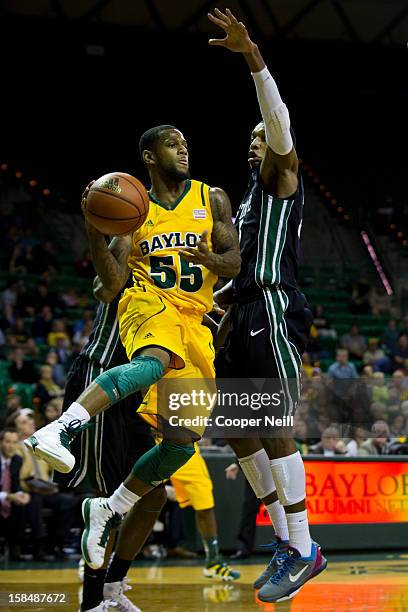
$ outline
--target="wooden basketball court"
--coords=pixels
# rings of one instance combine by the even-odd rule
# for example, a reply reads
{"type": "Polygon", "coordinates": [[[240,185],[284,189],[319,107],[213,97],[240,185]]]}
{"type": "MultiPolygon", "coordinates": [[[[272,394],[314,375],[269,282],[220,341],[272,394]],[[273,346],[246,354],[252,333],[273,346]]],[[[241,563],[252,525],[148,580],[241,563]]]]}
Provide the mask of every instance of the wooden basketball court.
{"type": "MultiPolygon", "coordinates": [[[[173,566],[153,565],[149,567],[132,567],[129,577],[133,589],[125,594],[145,612],[168,611],[193,612],[214,612],[224,610],[239,612],[258,609],[262,612],[269,610],[300,612],[308,611],[313,612],[361,612],[408,612],[408,555],[398,555],[390,554],[379,560],[331,561],[329,556],[329,568],[320,576],[308,583],[294,599],[278,604],[263,604],[257,600],[251,584],[263,569],[264,565],[239,565],[242,576],[241,580],[233,585],[212,582],[202,576],[201,566],[173,566]]],[[[54,611],[74,612],[79,609],[81,586],[76,569],[5,569],[0,572],[1,610],[54,611]],[[27,593],[65,594],[65,603],[48,603],[10,604],[10,594],[27,593]]]]}

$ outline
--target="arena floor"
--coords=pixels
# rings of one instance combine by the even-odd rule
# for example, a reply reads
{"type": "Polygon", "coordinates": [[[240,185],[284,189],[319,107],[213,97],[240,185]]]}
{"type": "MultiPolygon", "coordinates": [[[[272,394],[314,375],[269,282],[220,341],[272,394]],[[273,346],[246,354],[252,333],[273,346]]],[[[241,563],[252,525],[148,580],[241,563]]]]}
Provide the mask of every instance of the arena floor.
{"type": "MultiPolygon", "coordinates": [[[[130,572],[130,580],[133,590],[126,594],[145,612],[165,611],[204,612],[227,610],[242,612],[258,607],[261,612],[269,610],[324,612],[408,612],[408,554],[368,554],[364,555],[328,555],[329,567],[323,574],[303,587],[302,591],[292,600],[276,605],[257,602],[251,583],[264,567],[265,558],[258,557],[244,565],[238,566],[242,574],[241,580],[233,586],[210,582],[201,575],[201,565],[183,562],[177,563],[167,561],[152,565],[137,562],[130,572]]],[[[5,564],[0,574],[0,610],[55,611],[61,610],[72,612],[78,610],[81,585],[78,579],[77,570],[71,563],[58,566],[43,564],[42,568],[25,564],[8,568],[5,564]],[[45,604],[33,603],[20,605],[8,603],[10,593],[30,593],[65,594],[65,604],[45,604]]]]}

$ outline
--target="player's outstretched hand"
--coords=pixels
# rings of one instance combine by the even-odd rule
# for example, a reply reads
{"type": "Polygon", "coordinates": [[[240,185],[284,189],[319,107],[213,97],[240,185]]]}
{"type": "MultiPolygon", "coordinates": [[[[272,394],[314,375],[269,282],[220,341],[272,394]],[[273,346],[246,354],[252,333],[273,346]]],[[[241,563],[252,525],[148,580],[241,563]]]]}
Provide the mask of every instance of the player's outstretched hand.
{"type": "Polygon", "coordinates": [[[239,22],[229,9],[226,9],[225,14],[216,8],[214,11],[215,15],[208,13],[208,17],[211,22],[223,29],[226,34],[225,38],[221,39],[210,39],[209,44],[213,46],[222,46],[234,52],[247,53],[251,53],[253,50],[254,44],[251,40],[245,26],[242,22],[239,22]]]}
{"type": "Polygon", "coordinates": [[[201,236],[196,248],[190,247],[186,247],[183,249],[179,250],[179,254],[186,260],[196,264],[200,264],[208,268],[214,258],[214,253],[209,249],[208,242],[208,230],[205,230],[201,236]]]}

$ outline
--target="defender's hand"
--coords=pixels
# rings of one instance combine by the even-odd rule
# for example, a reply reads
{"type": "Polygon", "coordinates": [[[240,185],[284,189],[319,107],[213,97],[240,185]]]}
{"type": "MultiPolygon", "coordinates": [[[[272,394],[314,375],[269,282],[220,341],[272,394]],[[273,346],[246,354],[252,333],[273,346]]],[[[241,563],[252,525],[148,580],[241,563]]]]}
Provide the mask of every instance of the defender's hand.
{"type": "Polygon", "coordinates": [[[208,268],[208,264],[210,264],[214,257],[214,253],[209,249],[208,242],[208,230],[205,230],[201,236],[196,248],[190,247],[186,247],[178,252],[186,260],[196,264],[200,264],[208,268]]]}
{"type": "Polygon", "coordinates": [[[225,38],[221,39],[210,39],[209,44],[213,46],[222,46],[234,52],[249,53],[253,52],[254,44],[251,40],[244,24],[238,21],[228,8],[224,14],[217,7],[214,11],[215,15],[208,13],[208,17],[211,22],[223,29],[226,34],[225,38]]]}
{"type": "Polygon", "coordinates": [[[226,311],[222,308],[220,306],[214,299],[213,302],[212,312],[214,312],[219,315],[224,315],[226,311]]]}
{"type": "Polygon", "coordinates": [[[231,305],[230,296],[231,291],[223,291],[223,287],[221,289],[213,293],[213,303],[220,309],[224,311],[219,314],[224,314],[227,307],[231,305]]]}

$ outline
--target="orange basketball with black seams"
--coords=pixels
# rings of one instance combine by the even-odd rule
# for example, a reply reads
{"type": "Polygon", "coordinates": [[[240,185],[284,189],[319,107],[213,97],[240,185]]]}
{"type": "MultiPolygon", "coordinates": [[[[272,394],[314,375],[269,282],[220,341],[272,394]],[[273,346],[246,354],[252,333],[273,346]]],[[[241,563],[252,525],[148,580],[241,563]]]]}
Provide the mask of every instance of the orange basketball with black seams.
{"type": "Polygon", "coordinates": [[[96,180],[90,188],[86,200],[85,214],[88,221],[103,234],[115,236],[134,232],[143,224],[147,216],[149,208],[149,197],[145,186],[136,178],[128,174],[120,172],[114,172],[105,175],[96,180]]]}

